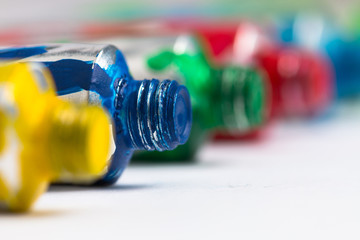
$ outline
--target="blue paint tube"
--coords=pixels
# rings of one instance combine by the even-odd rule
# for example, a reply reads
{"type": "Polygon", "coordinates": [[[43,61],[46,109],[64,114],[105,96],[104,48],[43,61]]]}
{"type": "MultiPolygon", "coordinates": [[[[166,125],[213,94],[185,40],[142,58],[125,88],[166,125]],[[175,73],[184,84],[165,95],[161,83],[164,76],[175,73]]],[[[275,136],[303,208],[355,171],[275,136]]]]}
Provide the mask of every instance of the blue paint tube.
{"type": "Polygon", "coordinates": [[[53,75],[58,94],[61,98],[76,102],[84,102],[102,105],[113,117],[113,137],[116,148],[111,158],[111,162],[107,172],[96,184],[108,185],[116,182],[129,162],[134,150],[164,151],[173,149],[187,141],[190,132],[192,120],[192,112],[189,94],[186,88],[175,81],[166,80],[160,81],[154,79],[137,81],[132,78],[124,57],[120,50],[111,45],[81,44],[55,44],[47,45],[10,48],[0,48],[0,60],[7,61],[38,62],[45,64],[53,75]]]}

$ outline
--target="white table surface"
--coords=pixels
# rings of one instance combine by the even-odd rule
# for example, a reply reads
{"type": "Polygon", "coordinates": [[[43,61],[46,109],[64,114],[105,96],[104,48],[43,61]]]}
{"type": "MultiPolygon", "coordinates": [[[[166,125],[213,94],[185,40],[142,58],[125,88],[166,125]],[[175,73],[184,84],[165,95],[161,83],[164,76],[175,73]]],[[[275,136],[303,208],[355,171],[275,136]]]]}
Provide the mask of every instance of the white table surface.
{"type": "Polygon", "coordinates": [[[360,105],[348,107],[341,107],[335,110],[336,115],[322,121],[300,122],[280,122],[273,125],[263,140],[257,142],[209,144],[203,148],[196,163],[175,165],[132,165],[127,169],[119,182],[110,188],[86,188],[54,187],[40,198],[32,212],[24,215],[0,214],[0,239],[172,239],[346,239],[360,239],[360,143],[360,105]]]}

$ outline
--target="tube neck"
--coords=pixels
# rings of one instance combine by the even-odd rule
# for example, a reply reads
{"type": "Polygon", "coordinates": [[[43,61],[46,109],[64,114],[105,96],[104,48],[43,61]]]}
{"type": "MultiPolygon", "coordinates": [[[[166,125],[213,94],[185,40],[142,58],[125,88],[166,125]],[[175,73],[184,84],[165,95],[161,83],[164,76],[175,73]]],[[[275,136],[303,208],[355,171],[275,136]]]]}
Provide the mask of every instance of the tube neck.
{"type": "Polygon", "coordinates": [[[217,69],[213,71],[212,76],[213,79],[211,89],[204,98],[203,94],[199,96],[192,96],[196,99],[202,99],[200,104],[202,107],[197,106],[197,108],[203,121],[203,125],[210,129],[214,129],[233,130],[239,132],[246,132],[255,128],[262,124],[268,116],[266,103],[268,99],[265,99],[268,93],[266,84],[264,79],[260,73],[252,69],[228,66],[230,67],[217,69]]]}
{"type": "Polygon", "coordinates": [[[158,151],[171,150],[180,145],[185,143],[189,136],[192,122],[192,114],[189,94],[186,88],[180,85],[175,81],[165,80],[161,82],[155,79],[139,81],[128,81],[123,79],[119,81],[117,92],[116,105],[119,111],[118,116],[121,116],[124,120],[123,122],[128,133],[130,140],[131,147],[138,150],[156,150],[158,151]]]}
{"type": "Polygon", "coordinates": [[[235,129],[241,131],[247,131],[257,127],[263,123],[267,115],[266,100],[267,90],[264,79],[257,71],[249,68],[232,67],[228,67],[223,70],[221,75],[220,92],[219,90],[220,98],[220,105],[219,106],[222,118],[219,125],[227,129],[235,129]]]}
{"type": "Polygon", "coordinates": [[[67,102],[59,101],[52,110],[49,119],[50,124],[48,135],[49,153],[51,161],[51,166],[55,180],[62,182],[70,181],[80,183],[86,183],[95,181],[104,174],[108,163],[109,155],[110,137],[109,118],[101,108],[94,106],[87,106],[73,105],[67,102]]]}

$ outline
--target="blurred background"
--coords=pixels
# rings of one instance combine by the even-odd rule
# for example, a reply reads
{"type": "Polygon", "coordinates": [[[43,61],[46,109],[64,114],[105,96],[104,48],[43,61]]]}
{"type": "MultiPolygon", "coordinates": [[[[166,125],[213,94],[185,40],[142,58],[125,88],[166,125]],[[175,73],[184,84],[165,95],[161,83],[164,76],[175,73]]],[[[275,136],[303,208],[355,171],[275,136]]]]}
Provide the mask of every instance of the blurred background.
{"type": "Polygon", "coordinates": [[[10,33],[15,34],[14,29],[18,28],[25,29],[25,26],[31,26],[32,29],[26,29],[28,31],[45,28],[50,25],[54,28],[70,31],[74,28],[76,24],[91,23],[109,23],[129,21],[134,20],[163,19],[189,19],[193,18],[208,19],[231,19],[236,20],[246,18],[266,21],[267,19],[277,17],[284,15],[290,15],[299,12],[308,11],[315,12],[329,16],[337,22],[345,27],[350,27],[351,23],[351,15],[357,12],[356,8],[358,4],[356,0],[314,0],[293,1],[275,0],[270,2],[265,0],[254,1],[242,0],[231,1],[227,0],[221,1],[162,1],[158,0],[154,1],[116,1],[76,0],[52,1],[36,0],[31,2],[23,0],[12,1],[8,0],[3,0],[0,11],[1,15],[1,21],[0,26],[1,30],[10,33]]]}
{"type": "Polygon", "coordinates": [[[223,1],[178,1],[162,1],[158,0],[154,1],[112,1],[106,0],[102,1],[90,0],[66,0],[57,2],[51,1],[37,0],[29,2],[24,0],[16,1],[2,0],[1,17],[1,25],[3,29],[26,23],[61,22],[68,22],[77,23],[87,21],[101,21],[105,22],[146,19],[151,18],[189,18],[193,17],[200,18],[214,18],[237,19],[248,17],[259,19],[264,19],[282,14],[290,14],[302,11],[314,11],[325,14],[329,14],[344,22],[350,11],[354,10],[353,6],[358,2],[354,0],[348,0],[342,1],[338,0],[294,1],[275,0],[270,2],[265,0],[253,1],[244,0],[232,1],[227,0],[223,1]]]}

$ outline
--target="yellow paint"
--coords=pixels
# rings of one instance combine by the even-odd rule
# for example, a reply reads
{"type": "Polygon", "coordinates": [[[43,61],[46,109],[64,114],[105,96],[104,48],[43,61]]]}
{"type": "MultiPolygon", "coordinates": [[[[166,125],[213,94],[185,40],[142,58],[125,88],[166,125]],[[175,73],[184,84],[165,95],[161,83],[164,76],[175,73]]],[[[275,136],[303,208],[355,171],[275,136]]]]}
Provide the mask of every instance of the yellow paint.
{"type": "Polygon", "coordinates": [[[5,147],[5,135],[1,133],[4,133],[5,129],[5,119],[4,114],[0,112],[0,152],[2,152],[4,147],[5,147]]]}
{"type": "Polygon", "coordinates": [[[52,78],[48,71],[39,64],[18,63],[0,66],[0,94],[4,93],[0,99],[0,203],[12,211],[27,211],[35,201],[46,189],[50,181],[64,181],[72,183],[91,183],[99,179],[105,172],[108,165],[109,143],[110,133],[108,116],[101,108],[94,106],[75,105],[56,98],[52,78]],[[6,135],[10,130],[15,133],[15,139],[18,150],[17,155],[10,152],[10,138],[6,135]],[[16,166],[15,170],[7,166],[16,166]]]}

